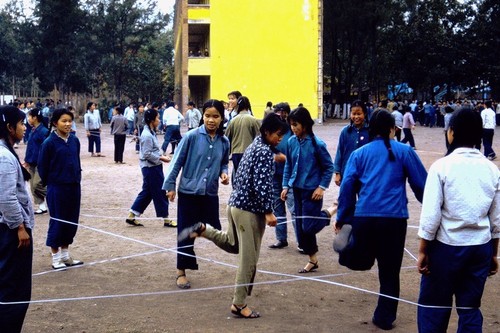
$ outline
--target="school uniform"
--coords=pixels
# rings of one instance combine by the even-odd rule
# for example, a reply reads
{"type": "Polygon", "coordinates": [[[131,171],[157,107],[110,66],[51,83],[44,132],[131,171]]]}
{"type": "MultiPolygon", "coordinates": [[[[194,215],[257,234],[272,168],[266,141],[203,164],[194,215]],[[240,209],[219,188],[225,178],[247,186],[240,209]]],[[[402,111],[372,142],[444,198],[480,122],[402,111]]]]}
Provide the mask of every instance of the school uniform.
{"type": "Polygon", "coordinates": [[[31,190],[35,204],[39,205],[44,202],[47,193],[47,189],[42,184],[37,168],[39,153],[43,141],[47,138],[49,131],[43,124],[39,124],[36,128],[33,128],[29,135],[28,142],[26,149],[25,158],[25,162],[30,165],[29,170],[31,175],[30,184],[31,190]]]}
{"type": "Polygon", "coordinates": [[[444,307],[418,307],[417,314],[419,332],[446,332],[454,296],[457,306],[466,309],[456,309],[459,316],[458,332],[481,332],[483,320],[480,309],[481,299],[490,268],[493,254],[492,238],[500,238],[500,173],[496,165],[484,158],[479,150],[471,148],[457,148],[451,154],[438,160],[430,167],[424,194],[418,236],[428,241],[429,275],[422,275],[419,299],[419,304],[444,307]]]}
{"type": "Polygon", "coordinates": [[[80,206],[81,200],[81,175],[80,152],[80,143],[78,139],[75,135],[69,135],[67,139],[60,137],[54,130],[42,145],[38,161],[38,170],[43,184],[47,186],[47,203],[51,217],[48,230],[46,245],[53,248],[58,248],[62,246],[72,244],[77,231],[77,225],[79,221],[80,206]],[[70,223],[62,222],[69,221],[70,223]]]}
{"type": "Polygon", "coordinates": [[[299,241],[299,247],[304,250],[305,254],[312,255],[316,253],[318,249],[316,238],[316,234],[330,223],[330,219],[325,211],[322,210],[323,200],[312,200],[311,198],[314,191],[319,187],[325,190],[329,187],[333,174],[334,169],[332,160],[325,143],[316,137],[309,135],[302,139],[294,135],[288,141],[286,159],[282,183],[283,189],[293,189],[297,234],[299,241]]]}
{"type": "MultiPolygon", "coordinates": [[[[176,180],[182,167],[182,172],[178,189],[178,203],[177,207],[178,215],[178,233],[198,222],[209,224],[220,231],[221,227],[219,216],[219,202],[218,191],[220,182],[219,178],[222,173],[228,174],[229,150],[229,142],[227,138],[218,134],[212,139],[206,131],[205,125],[203,125],[186,133],[185,137],[182,139],[170,164],[168,174],[162,188],[167,191],[176,191],[176,180]]],[[[177,268],[181,270],[189,269],[198,270],[193,244],[195,239],[188,239],[178,243],[177,268]]]]}
{"type": "MultiPolygon", "coordinates": [[[[392,140],[388,140],[395,157],[395,161],[390,161],[388,150],[382,138],[378,137],[371,142],[359,148],[352,153],[347,164],[340,189],[337,225],[352,224],[352,234],[356,236],[356,245],[364,257],[371,258],[372,262],[376,259],[378,264],[380,287],[380,293],[398,298],[400,290],[399,281],[399,276],[402,260],[408,219],[409,215],[407,206],[406,181],[408,181],[417,199],[421,202],[427,173],[418,156],[411,147],[392,140]]],[[[396,318],[398,301],[380,296],[374,313],[373,320],[380,327],[390,327],[396,318]]]]}
{"type": "MultiPolygon", "coordinates": [[[[0,302],[29,302],[31,298],[32,261],[33,247],[32,229],[34,228],[34,216],[32,204],[23,176],[20,164],[16,158],[8,149],[5,141],[1,138],[0,143],[0,184],[3,184],[0,193],[0,302]],[[30,239],[30,247],[19,249],[18,227],[23,222],[30,239]]],[[[1,330],[7,332],[21,332],[22,326],[29,303],[22,304],[0,304],[0,316],[1,330]]]]}
{"type": "Polygon", "coordinates": [[[89,109],[84,116],[84,124],[85,130],[91,134],[88,137],[88,152],[94,154],[94,143],[96,148],[96,153],[101,153],[101,145],[100,130],[102,126],[101,119],[100,120],[99,110],[95,109],[92,113],[89,109]]]}
{"type": "Polygon", "coordinates": [[[160,147],[155,133],[150,130],[149,126],[145,126],[140,138],[140,144],[139,163],[143,177],[143,184],[142,189],[135,200],[130,210],[136,216],[141,216],[152,200],[155,206],[156,216],[164,218],[168,217],[168,201],[166,195],[166,191],[161,188],[164,181],[164,175],[162,165],[160,147]]]}
{"type": "Polygon", "coordinates": [[[259,135],[247,149],[244,154],[237,172],[233,190],[230,196],[227,209],[228,219],[228,229],[225,233],[207,225],[203,236],[212,241],[220,248],[230,253],[239,253],[239,260],[236,278],[236,285],[232,304],[245,304],[246,296],[251,294],[253,281],[255,277],[262,239],[265,229],[265,214],[272,213],[273,209],[272,187],[273,167],[273,153],[269,145],[259,135]]]}
{"type": "Polygon", "coordinates": [[[354,124],[350,124],[344,127],[340,133],[339,140],[334,162],[334,173],[340,173],[340,175],[343,175],[349,157],[352,152],[356,149],[364,145],[369,142],[369,129],[368,124],[366,121],[361,128],[357,128],[354,124]]]}

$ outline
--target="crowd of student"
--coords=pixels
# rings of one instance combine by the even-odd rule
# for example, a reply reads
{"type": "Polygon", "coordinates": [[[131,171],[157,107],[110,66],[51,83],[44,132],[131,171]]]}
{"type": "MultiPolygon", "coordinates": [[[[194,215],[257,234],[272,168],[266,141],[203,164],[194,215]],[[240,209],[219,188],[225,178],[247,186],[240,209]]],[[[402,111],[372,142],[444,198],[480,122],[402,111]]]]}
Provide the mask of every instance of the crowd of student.
{"type": "MultiPolygon", "coordinates": [[[[369,270],[377,260],[381,295],[371,321],[378,327],[388,331],[396,320],[399,292],[399,277],[404,250],[408,215],[406,187],[407,181],[419,202],[423,203],[419,230],[420,242],[418,268],[422,275],[418,314],[419,332],[446,332],[455,295],[460,329],[473,332],[481,331],[482,318],[479,306],[487,277],[498,272],[497,252],[500,235],[500,171],[491,161],[496,157],[491,149],[495,117],[491,118],[492,102],[486,102],[484,110],[446,105],[442,124],[446,129],[447,154],[432,165],[428,174],[416,152],[411,132],[415,125],[414,115],[419,116],[410,105],[384,102],[374,110],[358,100],[349,105],[350,122],[342,129],[334,160],[328,151],[325,142],[314,134],[311,113],[301,105],[292,110],[287,102],[268,105],[262,122],[253,117],[250,100],[237,91],[228,93],[228,103],[212,99],[204,103],[200,112],[191,101],[184,116],[171,101],[161,105],[155,103],[113,107],[110,128],[115,140],[115,163],[123,163],[123,151],[127,134],[136,136],[143,186],[129,211],[126,223],[136,227],[142,226],[138,218],[153,200],[157,217],[162,218],[166,227],[177,227],[178,245],[176,285],[183,290],[192,287],[185,271],[198,269],[194,245],[196,237],[204,237],[225,251],[237,254],[239,259],[234,293],[230,311],[238,317],[257,318],[261,315],[247,306],[246,299],[252,292],[265,226],[276,226],[276,242],[269,248],[280,249],[287,246],[286,205],[291,213],[299,250],[309,257],[307,263],[297,273],[308,274],[319,269],[317,234],[334,220],[334,248],[339,254],[339,263],[355,270],[369,270]],[[219,183],[233,186],[227,207],[228,229],[222,232],[219,216],[219,183]],[[332,179],[340,187],[339,198],[327,208],[323,208],[323,197],[332,179]],[[168,207],[177,198],[177,221],[169,219],[168,207]],[[180,128],[183,121],[189,130],[182,138],[180,128]],[[158,138],[161,132],[166,136],[161,147],[158,138]],[[163,171],[163,163],[169,163],[166,178],[163,171]],[[233,174],[229,176],[229,159],[233,163],[233,174]],[[406,137],[398,143],[400,128],[406,137]],[[482,142],[485,148],[484,155],[478,149],[482,142]],[[168,144],[172,144],[172,154],[167,153],[168,144]]],[[[5,188],[0,197],[0,303],[0,320],[13,332],[20,332],[28,304],[8,304],[14,301],[29,301],[31,292],[31,267],[33,248],[31,237],[35,213],[51,212],[46,244],[51,250],[54,270],[84,263],[68,254],[78,227],[81,193],[80,143],[74,128],[74,114],[64,107],[50,111],[49,130],[43,127],[44,112],[37,107],[28,111],[27,121],[31,128],[25,160],[22,164],[13,146],[25,136],[25,113],[15,106],[0,107],[0,182],[5,188]],[[35,212],[24,182],[29,180],[37,208],[35,212]]],[[[102,123],[95,104],[90,101],[83,119],[91,156],[101,156],[100,138],[102,123]]],[[[431,110],[428,119],[424,110],[424,125],[434,126],[431,110]]]]}

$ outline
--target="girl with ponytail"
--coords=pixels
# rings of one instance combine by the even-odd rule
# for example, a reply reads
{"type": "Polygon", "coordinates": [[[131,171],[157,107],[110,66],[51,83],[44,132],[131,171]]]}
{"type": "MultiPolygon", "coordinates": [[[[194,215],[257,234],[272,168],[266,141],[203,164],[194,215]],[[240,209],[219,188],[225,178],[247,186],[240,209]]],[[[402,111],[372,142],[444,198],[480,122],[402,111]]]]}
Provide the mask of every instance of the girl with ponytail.
{"type": "Polygon", "coordinates": [[[24,123],[25,113],[12,106],[2,106],[0,110],[0,182],[1,186],[0,197],[0,322],[2,326],[2,331],[9,332],[21,332],[22,327],[31,296],[32,254],[33,254],[32,231],[34,224],[34,217],[31,199],[25,183],[31,178],[29,172],[22,166],[16,153],[12,146],[23,138],[26,128],[24,123]],[[11,304],[18,301],[20,304],[11,304]]]}
{"type": "MultiPolygon", "coordinates": [[[[407,179],[418,201],[422,201],[423,191],[427,173],[418,156],[412,148],[394,140],[395,128],[395,120],[387,110],[379,109],[373,113],[370,119],[369,130],[371,142],[355,150],[349,158],[340,188],[339,203],[335,229],[338,234],[334,242],[350,246],[344,247],[335,246],[339,253],[339,263],[355,270],[369,270],[377,259],[381,294],[399,298],[399,276],[403,255],[406,234],[408,214],[406,188],[407,179]],[[352,242],[348,242],[349,233],[344,231],[352,228],[352,242]]],[[[383,329],[391,329],[396,316],[398,300],[380,296],[372,321],[375,325],[383,329]]]]}

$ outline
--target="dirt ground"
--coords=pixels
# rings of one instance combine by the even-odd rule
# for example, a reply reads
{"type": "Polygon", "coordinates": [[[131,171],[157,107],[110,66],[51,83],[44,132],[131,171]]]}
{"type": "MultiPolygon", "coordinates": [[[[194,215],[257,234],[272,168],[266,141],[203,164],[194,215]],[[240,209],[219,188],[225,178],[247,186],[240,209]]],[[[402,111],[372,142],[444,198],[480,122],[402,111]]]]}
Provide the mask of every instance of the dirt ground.
{"type": "MultiPolygon", "coordinates": [[[[249,306],[262,314],[262,318],[251,320],[234,318],[229,311],[232,298],[237,259],[235,255],[227,254],[205,239],[198,239],[195,244],[200,270],[187,272],[192,285],[191,290],[179,290],[175,283],[176,253],[176,229],[163,227],[162,221],[156,218],[152,203],[146,211],[143,229],[125,225],[126,213],[143,184],[134,145],[128,138],[123,165],[113,163],[113,139],[106,124],[102,136],[104,158],[90,157],[82,124],[78,124],[78,135],[81,141],[81,158],[83,171],[80,227],[71,250],[73,257],[84,261],[85,265],[62,271],[52,271],[49,250],[45,245],[48,216],[37,216],[34,235],[33,294],[23,329],[24,333],[47,332],[238,332],[374,332],[380,331],[370,321],[377,301],[378,281],[376,266],[368,272],[353,272],[338,264],[338,256],[332,250],[333,231],[328,227],[318,235],[319,250],[319,268],[316,273],[303,275],[296,272],[307,263],[307,257],[298,253],[292,227],[288,227],[289,247],[279,250],[267,249],[275,240],[274,228],[267,228],[264,236],[253,295],[247,299],[249,306]]],[[[410,214],[405,253],[401,275],[401,300],[393,332],[416,332],[416,315],[420,276],[416,271],[417,231],[420,206],[408,187],[410,214]]],[[[417,127],[414,133],[419,155],[427,168],[445,152],[443,129],[417,127]]],[[[500,332],[500,314],[497,307],[500,302],[500,290],[499,275],[488,279],[483,299],[484,332],[500,332]]],[[[346,121],[329,120],[314,127],[315,134],[326,141],[330,152],[334,156],[339,134],[346,121]]],[[[220,214],[223,230],[227,225],[225,209],[231,186],[220,186],[220,214]]],[[[339,194],[334,182],[326,193],[325,207],[339,194]]],[[[449,332],[456,331],[457,316],[453,312],[449,332]]],[[[176,203],[170,205],[170,217],[177,218],[176,203]]],[[[500,132],[496,133],[494,145],[500,151],[500,132]]],[[[21,145],[18,152],[23,158],[25,146],[21,145]]]]}

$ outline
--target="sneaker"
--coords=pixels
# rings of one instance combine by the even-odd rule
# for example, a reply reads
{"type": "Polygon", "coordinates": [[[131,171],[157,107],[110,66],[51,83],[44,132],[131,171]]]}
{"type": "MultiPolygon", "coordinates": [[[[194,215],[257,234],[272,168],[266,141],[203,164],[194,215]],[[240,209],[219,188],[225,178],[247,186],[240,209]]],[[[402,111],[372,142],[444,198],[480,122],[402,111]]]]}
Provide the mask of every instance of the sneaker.
{"type": "Polygon", "coordinates": [[[269,246],[270,249],[280,249],[288,246],[288,242],[286,240],[284,241],[279,241],[276,243],[269,246]]]}
{"type": "Polygon", "coordinates": [[[164,219],[164,227],[169,227],[176,228],[177,226],[177,222],[169,219],[164,219]]]}
{"type": "Polygon", "coordinates": [[[58,270],[63,269],[67,267],[62,260],[58,260],[60,261],[53,261],[52,263],[52,267],[54,270],[58,270]]]}
{"type": "Polygon", "coordinates": [[[344,224],[341,228],[340,232],[338,233],[334,239],[333,244],[333,248],[335,252],[339,253],[343,251],[347,246],[351,237],[352,227],[352,225],[348,224],[344,224]]]}
{"type": "Polygon", "coordinates": [[[61,261],[64,265],[69,267],[72,266],[82,265],[83,263],[82,261],[76,260],[70,257],[66,259],[62,259],[61,261]]]}
{"type": "Polygon", "coordinates": [[[488,156],[488,159],[491,161],[495,160],[497,157],[498,156],[494,155],[490,156],[492,155],[488,156]]]}

